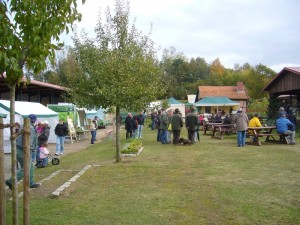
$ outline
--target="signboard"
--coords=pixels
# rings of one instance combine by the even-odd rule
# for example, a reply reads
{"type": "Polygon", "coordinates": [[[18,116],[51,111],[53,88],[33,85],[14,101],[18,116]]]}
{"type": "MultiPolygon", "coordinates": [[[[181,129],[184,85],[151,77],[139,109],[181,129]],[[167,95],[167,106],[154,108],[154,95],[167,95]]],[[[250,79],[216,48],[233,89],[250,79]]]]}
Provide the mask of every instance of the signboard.
{"type": "Polygon", "coordinates": [[[76,106],[72,105],[60,105],[52,104],[48,104],[47,107],[56,112],[74,112],[74,107],[76,106]]]}

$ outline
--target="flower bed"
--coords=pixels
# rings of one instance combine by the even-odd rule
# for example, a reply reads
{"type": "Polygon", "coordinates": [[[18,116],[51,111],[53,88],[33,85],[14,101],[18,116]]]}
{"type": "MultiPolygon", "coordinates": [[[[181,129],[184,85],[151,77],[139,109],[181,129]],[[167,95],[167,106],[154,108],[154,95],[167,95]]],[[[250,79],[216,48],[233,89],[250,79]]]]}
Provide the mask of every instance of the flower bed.
{"type": "Polygon", "coordinates": [[[124,156],[136,156],[140,154],[143,149],[142,142],[138,139],[130,139],[124,146],[121,151],[121,155],[124,156]]]}

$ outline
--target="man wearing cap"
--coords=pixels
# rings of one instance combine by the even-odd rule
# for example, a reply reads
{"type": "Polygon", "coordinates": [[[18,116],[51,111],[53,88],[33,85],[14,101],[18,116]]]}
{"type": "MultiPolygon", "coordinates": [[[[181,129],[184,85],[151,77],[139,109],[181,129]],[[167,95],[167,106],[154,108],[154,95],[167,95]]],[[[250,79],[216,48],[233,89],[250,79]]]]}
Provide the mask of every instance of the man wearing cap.
{"type": "MultiPolygon", "coordinates": [[[[21,167],[22,168],[18,170],[17,175],[17,181],[21,180],[23,177],[23,168],[24,164],[23,159],[24,159],[23,148],[23,135],[19,135],[16,140],[17,156],[17,160],[21,167]]],[[[36,115],[32,114],[28,116],[30,120],[30,154],[34,154],[37,148],[37,133],[34,125],[36,121],[36,115]]],[[[36,188],[40,186],[40,184],[34,182],[33,179],[33,174],[34,170],[32,161],[31,160],[30,169],[30,188],[36,188]]],[[[11,178],[7,180],[6,181],[6,186],[7,184],[11,190],[12,188],[12,178],[11,178]]]]}

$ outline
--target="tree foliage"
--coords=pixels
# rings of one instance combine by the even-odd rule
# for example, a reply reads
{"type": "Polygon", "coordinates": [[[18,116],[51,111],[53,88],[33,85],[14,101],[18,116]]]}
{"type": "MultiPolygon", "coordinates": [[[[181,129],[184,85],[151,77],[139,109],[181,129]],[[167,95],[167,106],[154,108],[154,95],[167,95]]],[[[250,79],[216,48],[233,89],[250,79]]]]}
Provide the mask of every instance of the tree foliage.
{"type": "MultiPolygon", "coordinates": [[[[71,95],[76,104],[88,107],[116,107],[116,118],[118,118],[120,109],[124,109],[130,111],[139,111],[143,108],[150,102],[154,100],[160,95],[164,94],[164,88],[161,81],[162,73],[155,55],[156,51],[150,38],[137,30],[134,24],[129,27],[129,3],[121,0],[116,0],[115,5],[115,15],[111,14],[109,7],[105,14],[105,22],[103,22],[100,13],[97,26],[95,30],[96,34],[96,39],[89,38],[86,34],[75,38],[75,46],[71,54],[76,59],[80,69],[73,74],[77,76],[74,76],[68,81],[71,95]]],[[[118,133],[117,134],[117,161],[121,160],[119,159],[118,133]]]]}
{"type": "Polygon", "coordinates": [[[35,73],[40,71],[46,67],[46,59],[49,58],[53,63],[55,55],[55,51],[63,46],[59,41],[59,35],[64,31],[68,31],[73,22],[81,19],[81,15],[77,10],[77,0],[21,0],[1,0],[0,5],[0,73],[10,90],[10,122],[12,125],[10,129],[11,137],[12,162],[13,206],[13,224],[18,224],[18,204],[16,174],[16,149],[14,136],[15,130],[13,126],[15,122],[15,87],[20,82],[23,77],[23,71],[26,69],[35,73]]]}

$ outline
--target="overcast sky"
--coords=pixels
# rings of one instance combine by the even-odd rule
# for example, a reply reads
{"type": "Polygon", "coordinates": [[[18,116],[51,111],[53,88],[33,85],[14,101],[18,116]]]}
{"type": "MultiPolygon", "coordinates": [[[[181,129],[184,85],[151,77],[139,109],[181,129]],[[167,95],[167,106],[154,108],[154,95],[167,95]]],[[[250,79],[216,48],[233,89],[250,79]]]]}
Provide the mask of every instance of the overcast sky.
{"type": "MultiPolygon", "coordinates": [[[[261,63],[273,69],[278,73],[284,66],[300,66],[300,0],[130,0],[130,15],[131,19],[136,18],[135,26],[145,34],[149,32],[152,23],[152,33],[150,37],[155,43],[157,48],[164,49],[173,46],[177,52],[181,52],[189,59],[192,57],[203,57],[209,64],[217,57],[226,68],[233,68],[235,63],[241,65],[247,62],[253,66],[257,65],[261,63]]],[[[82,7],[79,3],[79,11],[83,14],[82,21],[76,25],[79,32],[83,29],[92,35],[98,19],[98,14],[101,7],[102,14],[109,5],[112,13],[114,10],[114,0],[86,0],[86,2],[82,7]]],[[[63,39],[67,45],[73,45],[70,36],[62,35],[63,39]]],[[[160,59],[161,54],[157,55],[160,59]]]]}

